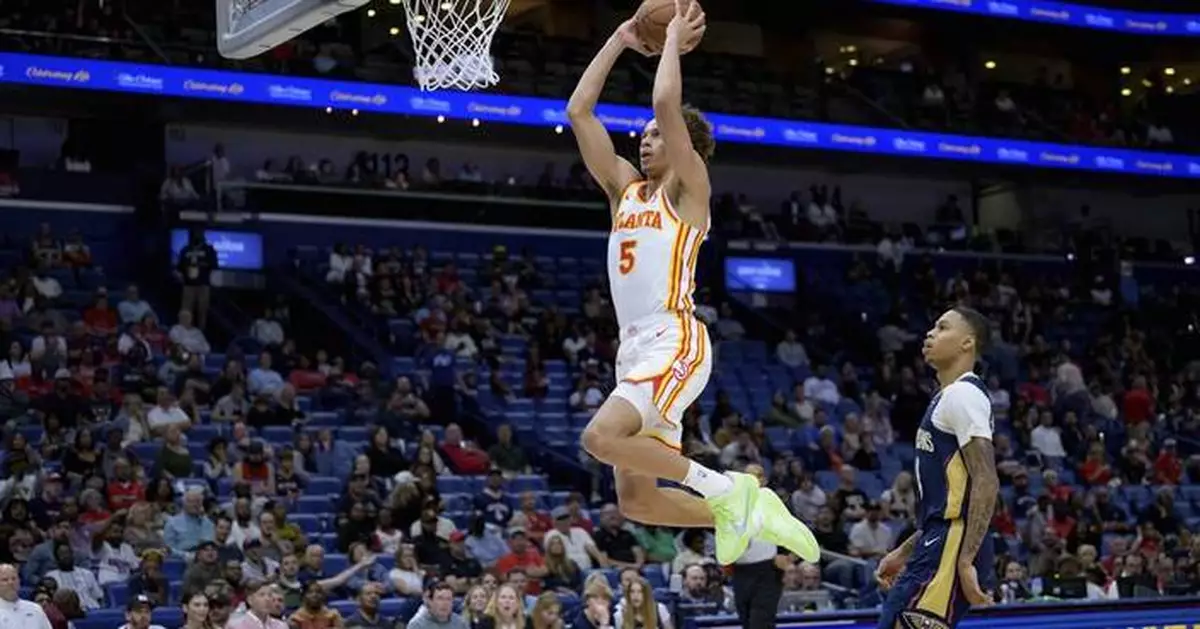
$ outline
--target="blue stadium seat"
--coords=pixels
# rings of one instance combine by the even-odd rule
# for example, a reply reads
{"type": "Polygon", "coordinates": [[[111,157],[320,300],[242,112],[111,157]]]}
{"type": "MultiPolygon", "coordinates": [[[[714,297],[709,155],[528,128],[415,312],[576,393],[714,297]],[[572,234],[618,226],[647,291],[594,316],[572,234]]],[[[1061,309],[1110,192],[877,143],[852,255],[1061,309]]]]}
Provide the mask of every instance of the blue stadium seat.
{"type": "Polygon", "coordinates": [[[318,515],[328,513],[333,510],[333,505],[331,499],[327,496],[302,496],[297,500],[296,512],[302,514],[309,514],[318,515]]]}
{"type": "Polygon", "coordinates": [[[305,489],[306,494],[315,496],[326,495],[326,496],[339,494],[342,490],[344,483],[338,479],[333,477],[329,477],[313,476],[308,478],[308,483],[305,489]]]}

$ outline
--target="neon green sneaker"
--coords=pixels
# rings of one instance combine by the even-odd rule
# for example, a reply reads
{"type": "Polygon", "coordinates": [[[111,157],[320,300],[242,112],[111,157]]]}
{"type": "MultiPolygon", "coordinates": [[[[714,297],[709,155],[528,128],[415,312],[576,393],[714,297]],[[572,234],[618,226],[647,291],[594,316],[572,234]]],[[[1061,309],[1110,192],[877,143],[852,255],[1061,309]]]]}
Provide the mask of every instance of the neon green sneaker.
{"type": "Polygon", "coordinates": [[[783,547],[807,561],[815,562],[820,560],[820,549],[816,538],[805,524],[793,516],[786,506],[775,492],[768,488],[761,488],[757,503],[763,519],[761,530],[758,537],[767,541],[783,547]]]}
{"type": "Polygon", "coordinates": [[[725,474],[735,483],[733,489],[723,495],[706,500],[713,514],[716,534],[716,558],[721,565],[731,564],[744,553],[752,537],[756,536],[762,526],[762,517],[757,513],[759,497],[759,482],[755,477],[740,473],[730,472],[725,474]]]}

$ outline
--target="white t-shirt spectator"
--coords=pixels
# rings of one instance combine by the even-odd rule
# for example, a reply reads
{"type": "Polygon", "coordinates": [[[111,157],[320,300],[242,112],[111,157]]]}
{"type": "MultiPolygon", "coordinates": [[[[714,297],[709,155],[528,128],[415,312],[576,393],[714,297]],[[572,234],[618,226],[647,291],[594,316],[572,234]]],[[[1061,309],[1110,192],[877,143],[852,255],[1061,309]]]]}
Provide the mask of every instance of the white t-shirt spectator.
{"type": "Polygon", "coordinates": [[[804,381],[803,386],[804,393],[806,398],[812,400],[835,405],[839,402],[841,397],[835,382],[828,378],[821,378],[815,375],[812,375],[804,381]]]}
{"type": "Polygon", "coordinates": [[[267,346],[282,345],[285,339],[285,333],[280,323],[274,320],[265,318],[259,318],[254,321],[250,330],[250,335],[260,343],[267,346]]]}
{"type": "Polygon", "coordinates": [[[346,273],[350,269],[354,259],[352,255],[344,255],[335,251],[330,253],[329,262],[329,269],[326,276],[326,281],[330,283],[335,283],[339,284],[344,282],[346,273]]]}
{"type": "Polygon", "coordinates": [[[29,356],[34,360],[38,360],[48,353],[66,357],[68,350],[65,338],[56,335],[50,339],[43,335],[37,335],[31,342],[29,356]]]}
{"type": "Polygon", "coordinates": [[[720,339],[735,341],[740,340],[746,336],[746,329],[740,322],[732,318],[722,318],[716,324],[716,329],[720,339]]]}
{"type": "Polygon", "coordinates": [[[881,353],[896,353],[900,352],[904,349],[905,345],[917,339],[917,335],[905,330],[894,324],[889,323],[878,329],[877,334],[879,342],[881,353]]]}
{"type": "Polygon", "coordinates": [[[48,276],[34,276],[30,279],[37,293],[46,298],[51,300],[56,299],[62,295],[63,291],[61,284],[55,278],[48,276]]]}
{"type": "Polygon", "coordinates": [[[810,203],[807,212],[807,218],[812,225],[819,228],[829,227],[837,224],[838,218],[836,211],[832,206],[827,204],[823,206],[814,203],[810,203]]]}
{"type": "Polygon", "coordinates": [[[191,201],[199,199],[199,196],[191,182],[187,177],[180,177],[178,178],[167,178],[161,186],[159,198],[164,201],[183,202],[191,201]]]}
{"type": "Polygon", "coordinates": [[[117,309],[122,323],[127,324],[139,323],[146,315],[150,315],[157,319],[155,312],[148,302],[140,299],[135,301],[123,300],[118,303],[117,309]]]}
{"type": "Polygon", "coordinates": [[[578,353],[584,349],[587,345],[587,341],[585,335],[577,335],[566,338],[563,342],[563,350],[568,362],[573,365],[578,362],[578,353]]]}
{"type": "Polygon", "coordinates": [[[118,353],[124,356],[128,354],[133,350],[135,346],[140,345],[146,357],[150,357],[153,353],[150,344],[144,339],[139,339],[128,333],[123,333],[118,341],[118,353]]]}
{"type": "Polygon", "coordinates": [[[212,350],[202,330],[194,326],[189,326],[185,327],[179,324],[175,324],[170,330],[168,335],[171,342],[189,352],[197,354],[207,354],[212,350]]]}
{"type": "Polygon", "coordinates": [[[58,585],[59,589],[72,589],[79,597],[81,605],[85,610],[93,610],[102,608],[101,602],[104,598],[104,594],[94,574],[89,570],[77,566],[68,572],[56,569],[46,573],[46,577],[53,579],[58,585]]]}
{"type": "Polygon", "coordinates": [[[874,556],[882,556],[890,551],[893,535],[889,527],[881,521],[873,524],[865,518],[852,525],[848,537],[851,549],[858,551],[860,555],[869,557],[874,556]]]}
{"type": "Polygon", "coordinates": [[[172,406],[165,409],[161,406],[157,405],[150,409],[147,413],[147,422],[152,430],[156,430],[164,428],[171,425],[180,425],[190,423],[190,417],[176,404],[172,404],[172,406]]]}
{"type": "Polygon", "coordinates": [[[455,352],[456,358],[473,359],[477,356],[479,351],[476,344],[470,335],[463,333],[450,332],[445,336],[444,347],[449,350],[455,352]]]}
{"type": "Polygon", "coordinates": [[[779,343],[776,350],[777,358],[782,364],[791,367],[797,367],[808,365],[810,361],[803,344],[797,341],[789,342],[785,340],[779,343]]]}
{"type": "Polygon", "coordinates": [[[104,542],[95,559],[97,568],[98,582],[102,585],[127,581],[132,573],[140,564],[140,560],[129,543],[123,543],[114,548],[109,542],[104,542]]]}
{"type": "Polygon", "coordinates": [[[1173,144],[1173,134],[1170,128],[1165,125],[1161,126],[1152,124],[1148,126],[1146,138],[1148,144],[1173,144]]]}
{"type": "Polygon", "coordinates": [[[562,539],[567,557],[576,563],[582,571],[592,570],[593,562],[587,551],[588,547],[595,547],[595,542],[587,531],[580,527],[571,527],[570,534],[566,535],[556,529],[546,532],[543,543],[543,548],[547,547],[550,540],[556,537],[562,539]]]}
{"type": "Polygon", "coordinates": [[[801,520],[810,523],[814,522],[821,508],[827,504],[827,496],[819,486],[813,484],[810,490],[806,492],[802,489],[798,489],[793,492],[791,498],[791,505],[794,512],[801,520]]]}
{"type": "Polygon", "coordinates": [[[1066,456],[1065,448],[1064,448],[1059,430],[1055,427],[1039,425],[1032,430],[1030,434],[1030,442],[1033,448],[1039,452],[1044,456],[1058,458],[1062,458],[1066,456]]]}

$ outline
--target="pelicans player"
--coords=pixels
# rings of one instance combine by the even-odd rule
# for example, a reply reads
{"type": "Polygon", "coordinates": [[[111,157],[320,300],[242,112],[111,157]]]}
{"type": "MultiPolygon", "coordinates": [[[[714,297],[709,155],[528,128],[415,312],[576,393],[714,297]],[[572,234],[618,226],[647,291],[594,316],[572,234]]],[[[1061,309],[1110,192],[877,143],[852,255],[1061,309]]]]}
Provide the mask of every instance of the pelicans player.
{"type": "Polygon", "coordinates": [[[586,166],[610,199],[613,224],[608,247],[608,273],[620,331],[620,346],[617,358],[617,388],[596,414],[583,434],[583,447],[597,459],[616,468],[618,501],[625,516],[644,523],[680,527],[716,527],[717,559],[729,565],[744,552],[751,538],[757,535],[814,560],[819,554],[812,534],[791,516],[773,491],[760,491],[757,480],[747,474],[721,474],[681,456],[681,414],[702,393],[712,369],[712,348],[705,326],[693,316],[694,272],[699,250],[709,228],[710,184],[706,165],[714,150],[712,128],[697,110],[682,106],[680,43],[698,41],[705,28],[704,14],[694,2],[677,0],[675,17],[669,25],[652,92],[655,118],[644,127],[640,146],[641,172],[616,154],[612,140],[594,112],[608,73],[626,48],[650,54],[634,33],[632,19],[620,26],[586,70],[568,104],[568,114],[586,166]],[[705,497],[704,501],[683,490],[658,487],[658,478],[678,482],[705,497]]]}
{"type": "Polygon", "coordinates": [[[966,307],[955,307],[943,314],[928,333],[922,350],[927,363],[936,370],[941,389],[930,403],[917,432],[915,474],[920,503],[916,533],[880,561],[876,574],[882,588],[889,589],[882,608],[879,629],[945,629],[956,626],[970,605],[986,605],[992,600],[984,590],[994,579],[993,553],[988,533],[999,487],[992,443],[993,425],[991,401],[983,380],[972,371],[989,333],[988,321],[981,313],[966,307]]]}

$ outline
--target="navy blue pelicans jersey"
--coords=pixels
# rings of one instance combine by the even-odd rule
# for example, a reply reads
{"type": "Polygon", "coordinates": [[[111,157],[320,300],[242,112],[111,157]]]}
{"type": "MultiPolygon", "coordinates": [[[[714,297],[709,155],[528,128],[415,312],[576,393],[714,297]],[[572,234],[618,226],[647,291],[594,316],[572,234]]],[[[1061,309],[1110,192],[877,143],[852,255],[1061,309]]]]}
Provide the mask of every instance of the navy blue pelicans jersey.
{"type": "MultiPolygon", "coordinates": [[[[959,584],[958,557],[962,544],[969,501],[969,477],[960,449],[972,439],[978,437],[991,439],[994,428],[990,400],[984,383],[976,374],[968,373],[943,389],[931,400],[917,432],[914,474],[919,497],[917,526],[922,532],[904,570],[889,592],[882,606],[879,629],[944,629],[955,626],[964,614],[968,606],[959,584]]],[[[993,554],[990,543],[985,542],[976,557],[975,565],[982,588],[988,589],[993,579],[993,554]]]]}

